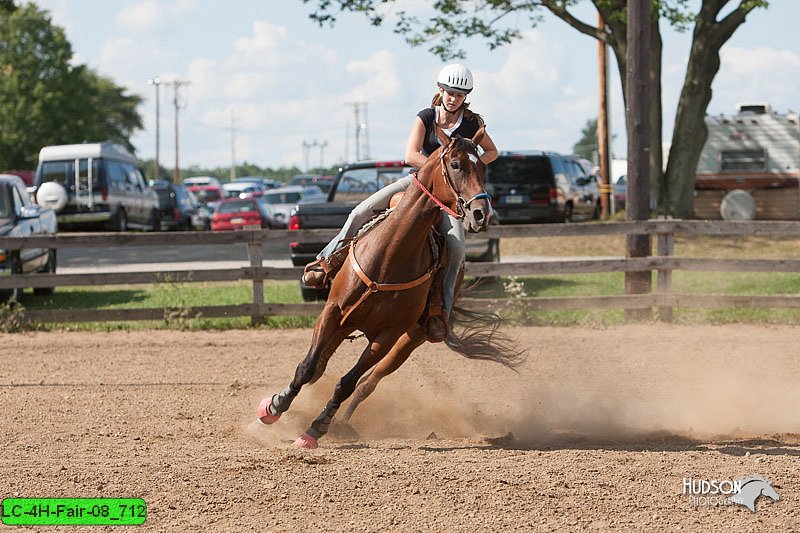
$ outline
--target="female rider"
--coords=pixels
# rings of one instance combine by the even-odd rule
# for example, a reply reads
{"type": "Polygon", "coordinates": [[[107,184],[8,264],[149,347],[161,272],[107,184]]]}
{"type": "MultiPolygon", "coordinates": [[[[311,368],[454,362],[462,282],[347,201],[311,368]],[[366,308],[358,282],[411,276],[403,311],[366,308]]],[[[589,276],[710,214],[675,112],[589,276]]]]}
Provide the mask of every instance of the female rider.
{"type": "MultiPolygon", "coordinates": [[[[434,129],[437,124],[448,136],[457,135],[471,139],[484,124],[482,117],[470,110],[465,96],[473,90],[473,76],[469,69],[459,64],[449,64],[440,71],[437,80],[438,90],[433,98],[431,107],[424,109],[417,114],[408,137],[405,158],[406,163],[416,168],[421,168],[429,156],[441,145],[434,129]]],[[[411,176],[407,176],[373,194],[353,209],[341,231],[320,253],[317,260],[307,265],[303,275],[303,281],[307,286],[323,288],[330,277],[336,273],[346,259],[346,250],[336,253],[377,211],[388,208],[392,195],[406,189],[412,181],[411,176]]],[[[442,341],[448,333],[448,317],[453,304],[455,287],[458,273],[463,264],[465,255],[465,238],[463,228],[459,220],[447,214],[437,228],[445,238],[448,249],[448,261],[443,273],[442,300],[443,308],[441,316],[430,316],[427,325],[426,337],[433,342],[442,341]]],[[[487,165],[497,158],[498,152],[489,134],[484,134],[479,144],[483,151],[479,159],[487,165]]]]}

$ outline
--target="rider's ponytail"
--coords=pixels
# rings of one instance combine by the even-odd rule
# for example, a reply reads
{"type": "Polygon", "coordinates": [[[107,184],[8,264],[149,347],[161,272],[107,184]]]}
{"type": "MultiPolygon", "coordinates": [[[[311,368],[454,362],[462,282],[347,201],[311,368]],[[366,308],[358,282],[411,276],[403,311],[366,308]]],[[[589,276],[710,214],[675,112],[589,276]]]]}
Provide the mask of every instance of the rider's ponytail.
{"type": "MultiPolygon", "coordinates": [[[[474,120],[478,122],[479,127],[484,126],[485,123],[482,116],[469,110],[469,104],[465,100],[461,106],[465,120],[474,120]]],[[[442,97],[439,91],[436,92],[432,100],[431,106],[436,107],[442,105],[442,97]]]]}

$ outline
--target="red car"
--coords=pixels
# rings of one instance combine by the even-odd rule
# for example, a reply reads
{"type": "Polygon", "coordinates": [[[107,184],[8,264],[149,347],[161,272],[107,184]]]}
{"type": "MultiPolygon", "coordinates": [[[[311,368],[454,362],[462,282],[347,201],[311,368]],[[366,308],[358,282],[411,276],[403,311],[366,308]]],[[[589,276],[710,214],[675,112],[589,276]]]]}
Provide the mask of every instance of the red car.
{"type": "Polygon", "coordinates": [[[211,223],[211,227],[212,231],[226,231],[242,229],[246,226],[257,226],[263,228],[269,227],[269,220],[266,210],[261,202],[254,198],[246,199],[231,198],[221,201],[214,212],[211,223]]]}

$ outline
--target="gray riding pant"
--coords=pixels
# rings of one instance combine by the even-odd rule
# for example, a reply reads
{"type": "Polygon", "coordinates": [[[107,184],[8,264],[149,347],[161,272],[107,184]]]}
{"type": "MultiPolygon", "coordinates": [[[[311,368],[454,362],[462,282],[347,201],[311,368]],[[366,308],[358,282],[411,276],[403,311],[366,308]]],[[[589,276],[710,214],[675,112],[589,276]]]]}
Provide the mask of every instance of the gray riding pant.
{"type": "MultiPolygon", "coordinates": [[[[362,226],[374,216],[375,212],[388,208],[392,196],[398,192],[405,191],[412,182],[412,176],[407,176],[374,193],[355,207],[351,212],[346,222],[340,231],[320,253],[317,257],[321,258],[329,256],[343,245],[343,240],[353,238],[362,226]]],[[[443,273],[443,306],[448,314],[451,310],[453,305],[455,286],[458,273],[465,260],[465,237],[463,228],[459,220],[447,214],[438,227],[439,231],[444,235],[448,250],[448,260],[443,273]]]]}

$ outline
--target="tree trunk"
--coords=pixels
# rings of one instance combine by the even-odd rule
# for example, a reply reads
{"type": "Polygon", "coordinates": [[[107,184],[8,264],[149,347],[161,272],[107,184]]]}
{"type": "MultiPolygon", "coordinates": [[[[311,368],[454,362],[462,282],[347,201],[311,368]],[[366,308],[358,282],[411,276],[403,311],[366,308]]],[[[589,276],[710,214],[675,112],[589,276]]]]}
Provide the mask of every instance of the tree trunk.
{"type": "Polygon", "coordinates": [[[693,218],[693,201],[697,163],[708,136],[705,120],[705,113],[712,96],[711,84],[720,66],[719,50],[709,44],[705,26],[699,20],[696,28],[685,80],[677,109],[671,147],[665,177],[665,183],[667,187],[667,211],[680,218],[693,218]]]}
{"type": "Polygon", "coordinates": [[[718,21],[719,14],[728,0],[705,0],[696,21],[685,80],[677,110],[670,154],[665,177],[668,186],[669,208],[674,215],[684,218],[692,218],[697,163],[708,136],[705,114],[712,95],[712,83],[720,67],[720,49],[744,21],[748,13],[757,7],[764,7],[763,2],[752,2],[747,5],[741,4],[718,21]]]}
{"type": "Polygon", "coordinates": [[[662,63],[662,41],[659,29],[659,17],[652,17],[650,54],[649,64],[650,70],[650,151],[650,173],[651,197],[655,202],[657,212],[665,213],[666,193],[667,189],[663,169],[662,128],[662,89],[661,85],[662,63]]]}

